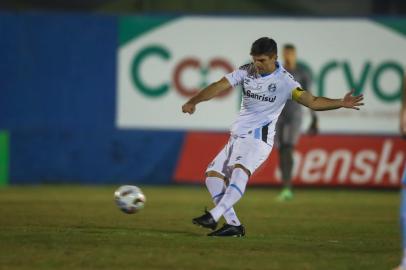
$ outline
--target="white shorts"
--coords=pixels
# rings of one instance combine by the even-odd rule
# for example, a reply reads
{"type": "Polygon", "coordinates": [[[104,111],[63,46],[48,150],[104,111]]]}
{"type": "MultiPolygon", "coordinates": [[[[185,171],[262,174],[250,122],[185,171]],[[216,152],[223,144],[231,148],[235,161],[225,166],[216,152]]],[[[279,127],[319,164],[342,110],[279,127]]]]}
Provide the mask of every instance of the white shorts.
{"type": "Polygon", "coordinates": [[[229,179],[231,175],[234,164],[240,164],[250,171],[252,175],[255,171],[268,157],[271,152],[273,143],[272,141],[267,143],[257,138],[257,139],[252,136],[246,135],[243,136],[231,135],[228,142],[209,165],[206,172],[215,171],[229,179]]]}

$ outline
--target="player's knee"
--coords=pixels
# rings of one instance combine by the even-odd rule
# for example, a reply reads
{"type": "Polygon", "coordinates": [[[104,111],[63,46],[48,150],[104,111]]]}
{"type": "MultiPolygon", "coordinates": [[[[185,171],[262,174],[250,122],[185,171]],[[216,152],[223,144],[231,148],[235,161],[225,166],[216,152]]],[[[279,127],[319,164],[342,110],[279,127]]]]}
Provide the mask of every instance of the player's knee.
{"type": "Polygon", "coordinates": [[[287,152],[292,152],[294,147],[292,144],[285,144],[287,143],[283,144],[280,146],[280,151],[287,152]]]}
{"type": "Polygon", "coordinates": [[[288,145],[286,148],[288,153],[291,154],[293,154],[294,146],[292,145],[288,145]]]}
{"type": "Polygon", "coordinates": [[[216,171],[207,171],[206,173],[206,177],[214,177],[221,178],[221,179],[225,178],[224,175],[223,175],[216,171]]]}
{"type": "Polygon", "coordinates": [[[227,186],[228,182],[228,179],[223,175],[216,171],[207,171],[205,175],[206,175],[206,178],[209,177],[219,178],[220,179],[226,183],[227,186]]]}
{"type": "Polygon", "coordinates": [[[250,170],[246,168],[246,167],[241,164],[235,164],[233,169],[233,173],[236,169],[241,169],[249,178],[251,175],[251,174],[250,170]]]}
{"type": "Polygon", "coordinates": [[[293,145],[285,144],[284,146],[280,148],[280,155],[282,159],[292,159],[293,157],[293,145]]]}

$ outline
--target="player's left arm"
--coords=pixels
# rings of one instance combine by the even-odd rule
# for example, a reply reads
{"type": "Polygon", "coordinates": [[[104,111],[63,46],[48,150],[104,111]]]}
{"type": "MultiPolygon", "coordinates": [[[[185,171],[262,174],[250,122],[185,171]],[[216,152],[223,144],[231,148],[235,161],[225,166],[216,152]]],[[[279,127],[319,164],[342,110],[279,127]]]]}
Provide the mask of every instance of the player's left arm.
{"type": "Polygon", "coordinates": [[[304,90],[298,87],[292,91],[292,98],[297,102],[313,110],[317,111],[332,110],[342,108],[346,108],[358,110],[360,109],[359,107],[365,105],[362,102],[363,98],[362,94],[354,96],[354,90],[349,92],[341,99],[332,99],[324,97],[313,96],[310,92],[304,90]]]}

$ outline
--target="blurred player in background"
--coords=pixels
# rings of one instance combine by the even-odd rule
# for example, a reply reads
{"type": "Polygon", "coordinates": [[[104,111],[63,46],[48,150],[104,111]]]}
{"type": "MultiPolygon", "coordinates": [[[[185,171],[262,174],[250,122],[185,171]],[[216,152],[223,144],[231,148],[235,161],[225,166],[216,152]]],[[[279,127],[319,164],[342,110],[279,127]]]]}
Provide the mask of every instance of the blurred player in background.
{"type": "MultiPolygon", "coordinates": [[[[406,163],[405,165],[401,182],[401,207],[400,216],[402,236],[402,248],[403,246],[402,252],[403,256],[401,264],[396,270],[406,270],[406,163]]],[[[400,128],[401,136],[406,140],[406,73],[404,76],[403,87],[402,104],[400,114],[400,128]]]]}
{"type": "Polygon", "coordinates": [[[195,218],[191,221],[197,225],[215,230],[219,219],[224,216],[226,223],[223,227],[207,235],[210,236],[245,236],[245,229],[239,220],[233,207],[243,195],[249,178],[262,163],[268,158],[273,146],[276,122],[287,100],[292,99],[301,104],[314,110],[332,110],[342,108],[349,108],[358,110],[362,103],[363,95],[353,96],[353,91],[347,94],[341,99],[331,99],[323,97],[317,97],[301,88],[300,84],[283,67],[277,60],[277,43],[266,36],[255,41],[251,47],[252,63],[242,66],[238,69],[226,75],[218,81],[209,85],[193,97],[182,106],[183,113],[193,114],[196,109],[196,105],[219,95],[231,87],[242,85],[243,96],[241,108],[239,115],[231,128],[229,141],[209,165],[206,171],[206,185],[216,206],[201,216],[195,218]]]}
{"type": "MultiPolygon", "coordinates": [[[[294,162],[293,153],[301,132],[302,116],[303,113],[302,106],[298,103],[288,99],[278,119],[276,126],[276,145],[279,151],[279,164],[281,172],[281,176],[283,183],[283,187],[282,191],[277,198],[278,201],[285,201],[293,198],[292,188],[291,184],[292,180],[292,174],[294,162]]],[[[292,44],[286,44],[283,49],[283,54],[284,67],[304,89],[310,89],[311,79],[311,74],[303,67],[297,64],[297,55],[295,46],[292,44]]],[[[311,114],[311,123],[307,133],[311,135],[314,135],[318,133],[318,120],[316,114],[313,110],[310,110],[311,114]]]]}

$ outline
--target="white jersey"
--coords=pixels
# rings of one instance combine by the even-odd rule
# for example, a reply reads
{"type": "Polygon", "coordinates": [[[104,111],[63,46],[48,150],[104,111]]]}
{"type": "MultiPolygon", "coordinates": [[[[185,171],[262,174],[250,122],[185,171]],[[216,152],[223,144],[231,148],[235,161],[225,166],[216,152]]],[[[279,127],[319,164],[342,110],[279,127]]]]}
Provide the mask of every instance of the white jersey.
{"type": "MultiPolygon", "coordinates": [[[[265,132],[260,129],[266,125],[267,138],[273,137],[275,130],[275,125],[280,114],[287,100],[292,98],[292,92],[295,88],[300,87],[300,84],[294,80],[293,76],[288,72],[277,62],[276,69],[273,73],[262,77],[256,72],[253,64],[248,64],[243,66],[229,74],[225,75],[225,77],[233,87],[240,85],[242,86],[243,96],[239,115],[231,127],[231,134],[236,135],[242,135],[254,133],[265,132]]],[[[262,134],[255,134],[256,137],[262,134]]]]}

